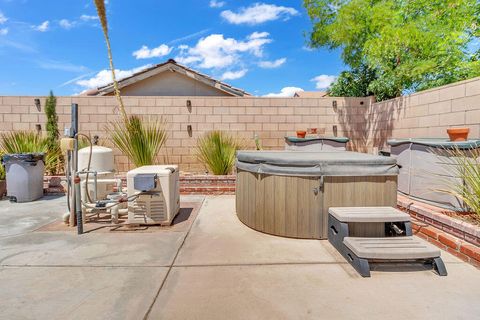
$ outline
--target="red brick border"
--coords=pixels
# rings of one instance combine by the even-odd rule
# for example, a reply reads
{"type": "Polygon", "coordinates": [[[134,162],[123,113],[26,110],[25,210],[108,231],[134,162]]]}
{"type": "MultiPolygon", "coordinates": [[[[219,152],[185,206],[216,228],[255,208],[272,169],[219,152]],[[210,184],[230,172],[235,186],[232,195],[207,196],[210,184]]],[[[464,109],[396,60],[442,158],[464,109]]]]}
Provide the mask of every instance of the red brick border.
{"type": "Polygon", "coordinates": [[[466,262],[467,262],[480,269],[480,248],[463,240],[461,240],[422,221],[414,219],[412,222],[413,233],[422,238],[466,262]]]}
{"type": "MultiPolygon", "coordinates": [[[[180,176],[180,193],[184,195],[223,195],[228,194],[232,195],[235,194],[236,175],[223,175],[219,176],[203,175],[195,175],[183,176],[180,176]]],[[[46,176],[44,178],[44,192],[48,194],[62,194],[66,191],[60,186],[52,186],[49,181],[54,177],[46,176]]],[[[122,179],[124,187],[126,187],[126,180],[125,176],[118,176],[122,179]]],[[[63,179],[65,177],[59,177],[63,179]]]]}

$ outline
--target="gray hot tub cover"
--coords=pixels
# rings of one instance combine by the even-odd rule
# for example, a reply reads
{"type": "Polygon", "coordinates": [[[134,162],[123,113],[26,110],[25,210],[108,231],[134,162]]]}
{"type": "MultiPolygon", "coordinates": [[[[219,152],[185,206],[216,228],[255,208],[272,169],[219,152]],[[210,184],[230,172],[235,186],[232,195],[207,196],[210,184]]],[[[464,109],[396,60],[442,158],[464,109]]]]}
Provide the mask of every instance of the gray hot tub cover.
{"type": "Polygon", "coordinates": [[[389,176],[398,174],[398,168],[395,158],[354,152],[320,152],[264,151],[237,151],[236,167],[241,170],[257,173],[291,176],[389,176]]]}

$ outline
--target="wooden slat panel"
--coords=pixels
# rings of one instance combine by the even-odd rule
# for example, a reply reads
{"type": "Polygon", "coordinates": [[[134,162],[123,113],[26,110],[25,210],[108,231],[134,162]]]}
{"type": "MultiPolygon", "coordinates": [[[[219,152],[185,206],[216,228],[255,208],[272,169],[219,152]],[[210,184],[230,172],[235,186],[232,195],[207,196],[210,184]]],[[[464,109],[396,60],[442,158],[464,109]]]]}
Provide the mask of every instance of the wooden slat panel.
{"type": "Polygon", "coordinates": [[[288,186],[287,190],[286,211],[285,224],[286,222],[286,236],[293,237],[298,237],[297,230],[298,203],[298,195],[297,191],[298,185],[297,181],[298,181],[297,177],[287,177],[287,186],[288,186]]]}
{"type": "Polygon", "coordinates": [[[320,178],[312,178],[310,181],[310,193],[311,197],[310,214],[310,223],[309,228],[310,237],[317,239],[321,237],[323,224],[322,214],[322,205],[323,195],[322,191],[320,187],[320,178]],[[315,195],[314,189],[318,192],[315,195]]]}
{"type": "Polygon", "coordinates": [[[245,220],[244,216],[245,212],[244,208],[245,186],[246,188],[245,178],[248,173],[244,171],[238,170],[237,174],[236,185],[236,209],[237,217],[245,224],[245,220]]]}
{"type": "Polygon", "coordinates": [[[247,197],[245,206],[247,207],[247,223],[250,227],[255,225],[255,213],[256,197],[257,175],[253,173],[249,173],[248,178],[249,176],[248,180],[247,197]]]}
{"type": "Polygon", "coordinates": [[[275,189],[275,176],[270,175],[266,175],[265,179],[264,177],[265,182],[264,197],[265,201],[264,206],[264,227],[263,231],[270,233],[274,233],[275,229],[275,221],[274,217],[275,213],[275,199],[274,195],[275,189]]]}
{"type": "Polygon", "coordinates": [[[297,233],[298,237],[305,238],[310,238],[309,232],[310,214],[311,195],[310,184],[309,178],[298,178],[297,195],[297,204],[298,208],[297,215],[297,233]]]}
{"type": "Polygon", "coordinates": [[[255,220],[254,225],[256,229],[260,230],[264,230],[264,211],[265,199],[264,201],[265,193],[265,175],[259,174],[258,173],[256,182],[257,184],[256,188],[255,209],[255,220]]]}
{"type": "Polygon", "coordinates": [[[275,176],[274,182],[275,194],[274,193],[275,201],[274,199],[275,205],[275,234],[285,234],[286,230],[285,226],[286,220],[285,222],[286,214],[286,202],[289,201],[287,187],[286,183],[288,177],[282,176],[275,176]]]}

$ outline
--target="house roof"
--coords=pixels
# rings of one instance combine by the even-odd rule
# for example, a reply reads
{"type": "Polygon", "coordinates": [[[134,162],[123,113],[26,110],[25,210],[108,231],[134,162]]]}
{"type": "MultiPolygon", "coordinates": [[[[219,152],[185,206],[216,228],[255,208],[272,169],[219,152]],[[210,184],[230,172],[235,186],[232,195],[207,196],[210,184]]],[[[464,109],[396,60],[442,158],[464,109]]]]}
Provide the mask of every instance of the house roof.
{"type": "MultiPolygon", "coordinates": [[[[168,61],[158,64],[140,71],[130,76],[118,81],[119,88],[125,87],[156,75],[165,71],[177,72],[178,73],[184,75],[209,86],[213,87],[232,96],[250,96],[250,94],[245,91],[218,80],[178,63],[173,59],[169,59],[168,61]]],[[[114,92],[113,83],[108,84],[108,85],[86,92],[87,95],[107,95],[114,92]]]]}
{"type": "Polygon", "coordinates": [[[305,98],[319,98],[328,96],[328,94],[327,92],[319,91],[297,91],[299,92],[295,92],[294,97],[305,98]]]}

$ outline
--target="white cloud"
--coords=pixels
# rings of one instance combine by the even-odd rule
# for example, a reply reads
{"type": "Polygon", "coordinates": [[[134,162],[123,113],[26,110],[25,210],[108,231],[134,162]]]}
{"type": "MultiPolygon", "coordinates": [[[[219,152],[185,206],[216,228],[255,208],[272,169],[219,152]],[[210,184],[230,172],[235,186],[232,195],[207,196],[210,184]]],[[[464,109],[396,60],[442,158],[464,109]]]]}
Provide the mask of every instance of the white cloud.
{"type": "Polygon", "coordinates": [[[4,24],[8,19],[0,10],[0,24],[4,24]]]}
{"type": "Polygon", "coordinates": [[[335,81],[337,77],[333,75],[328,75],[322,74],[310,80],[316,83],[316,89],[326,89],[335,81]]]}
{"type": "Polygon", "coordinates": [[[276,20],[282,18],[286,20],[291,16],[299,15],[299,12],[295,9],[290,7],[278,6],[272,4],[256,3],[252,5],[253,6],[240,8],[240,9],[237,13],[227,10],[221,12],[221,16],[225,19],[230,23],[235,24],[242,24],[255,25],[270,21],[276,20]]]}
{"type": "Polygon", "coordinates": [[[150,49],[146,46],[144,45],[138,50],[132,53],[133,57],[134,55],[136,59],[147,59],[157,57],[161,57],[167,55],[171,52],[173,48],[168,46],[164,44],[161,44],[161,45],[155,48],[150,49]]]}
{"type": "Polygon", "coordinates": [[[225,1],[211,0],[209,4],[210,7],[213,8],[220,8],[224,6],[225,6],[226,2],[225,1]]]}
{"type": "Polygon", "coordinates": [[[302,88],[296,87],[285,87],[281,89],[279,93],[270,93],[263,96],[265,97],[293,97],[295,93],[295,92],[304,91],[302,88]]]}
{"type": "Polygon", "coordinates": [[[74,21],[70,21],[66,19],[61,19],[59,22],[60,27],[64,28],[64,29],[68,30],[74,27],[75,23],[74,21]]]}
{"type": "Polygon", "coordinates": [[[272,61],[261,61],[259,62],[259,66],[262,68],[270,69],[277,68],[284,64],[287,60],[286,58],[282,58],[272,61]]]}
{"type": "Polygon", "coordinates": [[[233,71],[228,71],[224,73],[223,74],[221,77],[222,80],[232,80],[241,78],[246,75],[246,73],[249,71],[246,69],[241,69],[243,70],[233,71]]]}
{"type": "Polygon", "coordinates": [[[47,21],[49,20],[45,21],[39,25],[38,26],[34,26],[34,29],[41,32],[46,32],[48,30],[49,26],[49,21],[47,21]]]}
{"type": "MultiPolygon", "coordinates": [[[[74,83],[80,86],[88,89],[93,88],[97,88],[108,84],[112,82],[111,70],[104,69],[97,73],[94,77],[87,79],[79,80],[74,83]]],[[[127,70],[122,70],[116,69],[115,72],[117,80],[121,80],[122,79],[130,76],[151,66],[152,65],[147,65],[127,70]]]]}
{"type": "Polygon", "coordinates": [[[1,29],[0,30],[0,35],[7,35],[9,31],[9,29],[7,28],[3,28],[1,29]]]}
{"type": "Polygon", "coordinates": [[[98,20],[98,16],[88,15],[87,15],[84,14],[80,16],[80,20],[85,21],[91,21],[98,20]]]}
{"type": "Polygon", "coordinates": [[[201,38],[194,47],[187,47],[183,44],[181,53],[175,58],[178,62],[186,64],[192,64],[201,68],[224,68],[240,62],[240,54],[244,53],[248,53],[260,58],[263,53],[263,49],[264,45],[270,43],[272,40],[268,38],[269,33],[265,32],[254,32],[243,41],[232,38],[224,38],[224,34],[212,34],[204,38],[201,38]]]}

